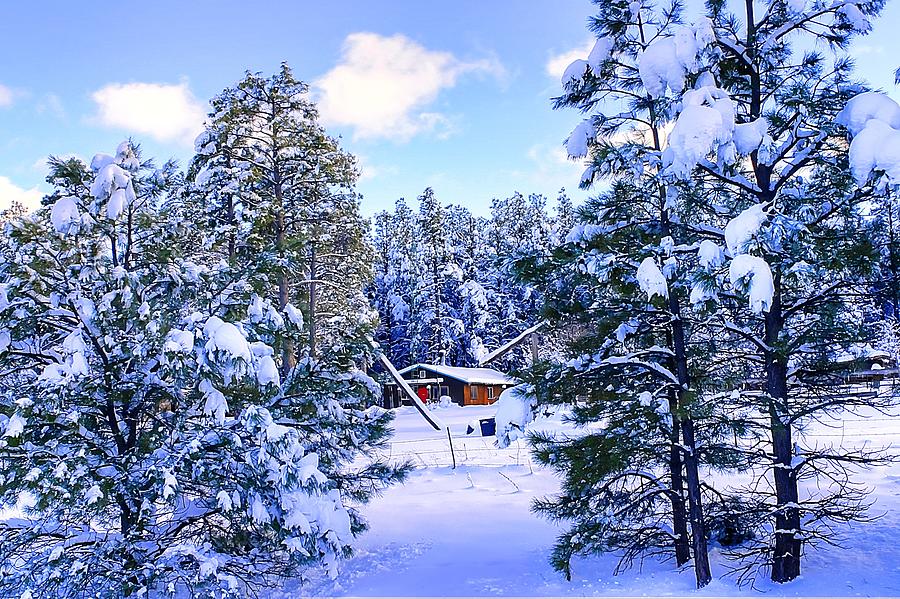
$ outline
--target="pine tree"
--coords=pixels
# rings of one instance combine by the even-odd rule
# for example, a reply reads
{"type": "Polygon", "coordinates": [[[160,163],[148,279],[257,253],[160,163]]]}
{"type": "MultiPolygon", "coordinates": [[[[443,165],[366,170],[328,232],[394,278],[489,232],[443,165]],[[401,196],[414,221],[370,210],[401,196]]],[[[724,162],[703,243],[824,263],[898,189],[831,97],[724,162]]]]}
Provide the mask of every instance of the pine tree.
{"type": "MultiPolygon", "coordinates": [[[[353,187],[357,177],[355,161],[318,125],[316,108],[308,97],[308,85],[295,79],[288,66],[283,64],[279,72],[270,78],[248,72],[243,80],[214,99],[209,125],[197,141],[198,152],[191,169],[191,181],[200,190],[195,201],[216,225],[210,245],[228,245],[228,255],[240,265],[261,265],[264,270],[256,274],[268,286],[277,286],[277,307],[298,306],[304,317],[307,334],[305,349],[314,358],[321,343],[339,342],[348,325],[343,316],[371,318],[361,289],[370,277],[371,255],[353,187]]],[[[297,359],[298,349],[290,339],[282,351],[282,368],[285,375],[297,359]]]]}
{"type": "Polygon", "coordinates": [[[53,160],[49,181],[56,189],[39,212],[8,223],[0,279],[0,364],[5,373],[0,402],[0,498],[13,504],[24,490],[36,499],[20,518],[0,527],[0,595],[27,590],[38,596],[130,596],[155,592],[238,597],[319,564],[335,574],[339,559],[351,554],[353,538],[367,527],[358,507],[385,486],[404,478],[409,466],[355,458],[387,442],[390,415],[376,407],[381,389],[364,371],[369,359],[370,311],[362,293],[370,251],[352,187],[353,163],[315,123],[315,109],[301,98],[303,86],[285,68],[269,81],[254,75],[221,96],[183,192],[172,162],[157,170],[129,143],[122,143],[115,156],[97,155],[89,168],[77,160],[53,160]],[[268,120],[255,118],[247,105],[284,111],[268,120]],[[316,304],[311,291],[322,282],[336,284],[316,304]],[[319,328],[308,325],[324,313],[329,317],[319,328]],[[307,267],[300,280],[293,278],[297,264],[307,267]]]}
{"type": "Polygon", "coordinates": [[[855,234],[865,222],[859,208],[871,190],[855,186],[847,161],[846,145],[836,124],[839,112],[856,87],[851,80],[851,64],[841,56],[806,49],[806,43],[827,38],[831,49],[845,48],[854,35],[868,31],[883,2],[841,4],[776,2],[758,14],[750,3],[736,16],[721,2],[708,5],[718,52],[708,66],[716,79],[685,95],[669,143],[679,130],[696,131],[712,108],[725,115],[713,141],[691,156],[674,157],[673,170],[690,177],[700,194],[716,192],[723,200],[722,238],[731,257],[727,274],[720,272],[721,285],[748,297],[739,310],[734,303],[724,302],[726,328],[732,323],[749,359],[763,365],[761,394],[741,395],[740,406],[755,409],[768,421],[762,434],[771,440],[758,449],[759,460],[772,459],[764,476],[772,482],[774,493],[765,499],[765,511],[775,516],[766,526],[765,540],[756,547],[775,582],[787,582],[799,576],[804,548],[832,540],[832,522],[860,518],[866,504],[848,469],[849,465],[870,463],[877,457],[865,452],[823,450],[803,447],[802,424],[867,400],[847,393],[833,373],[835,355],[861,337],[852,304],[872,273],[873,251],[870,241],[855,234]],[[827,491],[801,490],[801,480],[850,480],[827,491]]]}
{"type": "MultiPolygon", "coordinates": [[[[654,249],[656,233],[653,222],[635,218],[631,227],[620,227],[642,205],[635,187],[619,182],[610,192],[585,204],[585,223],[575,229],[576,239],[556,250],[552,259],[540,262],[526,259],[526,272],[546,289],[546,314],[552,331],[578,328],[583,332],[569,343],[561,363],[540,365],[528,376],[538,407],[558,405],[571,407],[574,423],[586,428],[574,440],[547,434],[531,435],[537,459],[563,474],[563,494],[537,502],[534,509],[547,517],[573,522],[571,528],[559,538],[553,553],[553,564],[569,576],[572,556],[604,551],[621,552],[620,568],[648,555],[673,555],[679,566],[691,560],[688,508],[685,493],[683,443],[679,433],[686,414],[694,418],[700,410],[680,411],[675,394],[678,387],[671,351],[672,339],[665,301],[671,287],[659,273],[654,290],[647,290],[637,270],[641,258],[633,258],[635,248],[654,249]]],[[[715,452],[717,439],[704,437],[694,444],[715,452]]]]}
{"type": "Polygon", "coordinates": [[[490,265],[486,263],[485,252],[487,221],[482,217],[476,217],[465,207],[453,205],[447,207],[447,234],[449,245],[448,261],[444,271],[449,275],[445,281],[444,294],[449,312],[447,328],[452,340],[451,348],[448,354],[448,364],[465,367],[477,366],[481,358],[488,353],[484,342],[489,333],[488,328],[493,302],[490,292],[485,286],[485,277],[490,265]]]}
{"type": "Polygon", "coordinates": [[[871,228],[873,235],[873,241],[878,249],[880,255],[879,270],[880,274],[876,292],[877,311],[881,313],[885,319],[895,319],[900,318],[900,202],[892,188],[877,201],[873,203],[874,221],[871,228]]]}
{"type": "MultiPolygon", "coordinates": [[[[716,465],[733,464],[734,456],[722,446],[723,431],[738,425],[716,413],[702,398],[709,379],[707,357],[698,348],[711,336],[691,314],[690,270],[698,259],[695,243],[698,213],[667,176],[665,138],[678,98],[666,93],[667,84],[677,95],[689,80],[697,79],[695,66],[708,51],[713,36],[707,21],[683,26],[680,5],[674,4],[657,12],[650,6],[598,1],[598,14],[590,24],[599,37],[587,59],[573,62],[562,77],[566,93],[556,100],[556,107],[573,106],[589,114],[565,141],[572,158],[588,157],[581,186],[589,186],[596,180],[611,179],[615,190],[590,205],[595,212],[581,229],[572,230],[562,264],[579,267],[586,281],[554,291],[552,279],[547,284],[564,311],[576,310],[574,319],[596,329],[572,341],[568,364],[553,372],[562,386],[534,387],[539,402],[572,403],[582,425],[612,417],[618,426],[597,436],[615,438],[624,456],[620,462],[596,469],[593,480],[619,485],[617,495],[599,500],[613,510],[623,505],[635,509],[632,527],[626,532],[601,526],[590,544],[578,533],[582,546],[565,537],[557,547],[557,556],[615,548],[625,549],[626,560],[654,547],[663,547],[659,505],[638,510],[642,497],[670,501],[666,513],[674,532],[666,539],[680,565],[692,558],[698,587],[711,581],[707,544],[708,529],[700,470],[701,461],[716,465]],[[659,496],[646,493],[647,479],[629,478],[628,463],[643,460],[664,469],[648,482],[667,492],[659,496]],[[663,74],[681,77],[661,84],[646,71],[656,64],[648,59],[675,63],[663,74]],[[639,406],[662,405],[671,422],[649,421],[639,406]],[[600,388],[588,387],[580,398],[561,389],[585,377],[600,388]],[[645,453],[648,442],[657,449],[653,460],[645,453]],[[619,437],[629,428],[634,435],[631,441],[619,437]],[[645,531],[653,531],[652,540],[641,539],[645,531]]],[[[557,503],[538,504],[539,511],[574,519],[577,527],[592,520],[588,512],[563,509],[568,493],[557,503]]],[[[539,457],[551,458],[556,439],[536,436],[539,457]]],[[[570,478],[588,468],[573,451],[573,462],[559,467],[570,478]]],[[[540,275],[540,263],[528,267],[540,275]]]]}
{"type": "MultiPolygon", "coordinates": [[[[515,271],[515,262],[524,255],[543,255],[549,253],[553,231],[553,223],[546,210],[546,199],[538,194],[524,195],[518,192],[507,198],[493,200],[488,230],[490,238],[488,261],[490,265],[486,286],[492,290],[495,304],[487,338],[492,348],[498,347],[516,337],[523,331],[537,324],[542,299],[539,289],[530,283],[519,278],[515,271]]],[[[522,344],[491,365],[506,371],[515,371],[532,363],[532,353],[530,348],[522,344]]]]}
{"type": "Polygon", "coordinates": [[[557,198],[555,218],[553,220],[553,232],[551,240],[552,245],[560,245],[564,242],[566,237],[576,223],[576,215],[574,205],[570,197],[566,194],[565,189],[561,189],[557,198]]]}
{"type": "MultiPolygon", "coordinates": [[[[361,468],[349,466],[356,456],[386,443],[391,415],[375,407],[380,402],[381,388],[364,372],[374,361],[369,340],[377,319],[363,291],[372,277],[372,249],[368,242],[368,223],[359,215],[359,200],[353,189],[358,175],[355,158],[341,149],[337,140],[329,136],[318,122],[317,109],[308,96],[308,85],[296,79],[286,64],[270,77],[249,73],[235,86],[225,90],[213,100],[210,121],[197,143],[198,152],[190,169],[190,183],[182,205],[186,214],[211,214],[219,221],[233,222],[232,211],[238,217],[234,242],[216,232],[202,246],[226,261],[231,278],[242,283],[229,285],[233,304],[271,331],[267,341],[278,350],[281,398],[276,418],[296,424],[309,448],[320,456],[320,467],[342,496],[362,504],[387,485],[402,479],[409,467],[372,460],[361,468]],[[224,198],[222,184],[230,195],[224,198]]],[[[355,507],[348,508],[354,535],[365,529],[365,521],[355,507]]]]}
{"type": "MultiPolygon", "coordinates": [[[[761,541],[739,555],[743,575],[753,567],[748,558],[757,557],[771,566],[771,579],[784,583],[799,575],[803,547],[831,539],[831,522],[862,517],[864,503],[847,467],[871,463],[879,457],[865,452],[817,450],[800,446],[795,432],[806,422],[870,400],[846,393],[836,375],[835,355],[860,338],[857,297],[867,294],[874,258],[870,242],[853,234],[866,226],[859,205],[874,191],[864,183],[878,161],[848,166],[847,145],[838,122],[855,135],[872,108],[864,100],[838,114],[849,98],[862,89],[849,80],[851,64],[841,56],[810,50],[818,39],[827,39],[832,50],[845,47],[854,35],[868,31],[883,2],[862,3],[773,2],[760,9],[748,2],[737,17],[724,2],[707,3],[707,18],[688,28],[678,25],[678,5],[654,14],[645,9],[601,3],[601,15],[593,25],[602,36],[588,60],[573,62],[563,79],[572,89],[564,101],[592,109],[597,98],[605,97],[609,77],[619,73],[647,91],[651,105],[659,103],[658,114],[674,121],[664,141],[652,129],[653,119],[634,136],[652,135],[660,153],[650,161],[641,160],[630,150],[621,153],[602,140],[623,121],[633,119],[638,97],[629,102],[631,110],[583,122],[567,141],[571,154],[592,154],[583,182],[607,175],[602,159],[637,172],[657,168],[668,187],[662,201],[695,205],[692,222],[675,223],[689,231],[697,252],[690,301],[700,311],[710,309],[725,337],[726,372],[744,375],[745,385],[730,393],[736,409],[749,410],[766,423],[749,436],[757,440],[745,454],[755,463],[768,465],[752,474],[772,482],[772,495],[757,495],[761,541]],[[632,65],[619,62],[616,41],[648,26],[632,65]],[[799,481],[822,478],[848,481],[832,491],[807,491],[801,497],[799,481]]],[[[749,488],[764,489],[759,480],[749,488]]]]}
{"type": "Polygon", "coordinates": [[[431,188],[427,188],[418,198],[419,206],[417,221],[418,241],[417,245],[421,270],[419,279],[413,294],[411,309],[411,357],[417,362],[440,364],[446,360],[452,344],[452,336],[447,326],[450,318],[446,295],[446,288],[453,271],[448,269],[450,249],[448,234],[448,224],[445,207],[439,202],[431,188]]]}
{"type": "Polygon", "coordinates": [[[380,347],[395,365],[410,365],[414,363],[410,355],[411,311],[413,290],[419,274],[416,246],[417,225],[414,213],[401,198],[396,204],[394,212],[384,211],[375,215],[372,228],[372,241],[375,252],[375,270],[373,282],[369,290],[370,301],[379,314],[379,323],[375,337],[380,347]]]}
{"type": "MultiPolygon", "coordinates": [[[[900,273],[900,205],[897,200],[900,189],[900,170],[887,158],[896,151],[900,140],[900,106],[884,93],[865,90],[859,90],[838,115],[837,121],[846,128],[851,139],[848,152],[850,169],[857,185],[864,186],[872,185],[865,211],[868,217],[862,220],[867,238],[871,240],[879,258],[875,279],[871,284],[872,300],[859,315],[871,324],[869,337],[879,350],[886,351],[895,364],[900,360],[900,311],[900,292],[898,288],[900,273]]],[[[867,350],[867,346],[853,348],[867,350]]]]}
{"type": "MultiPolygon", "coordinates": [[[[296,417],[288,418],[272,348],[289,321],[275,311],[261,319],[235,300],[244,284],[233,279],[229,267],[208,268],[191,261],[191,225],[162,201],[178,179],[170,162],[157,170],[127,141],[114,156],[97,154],[89,168],[77,160],[51,160],[52,203],[32,216],[8,223],[2,273],[3,287],[0,317],[2,369],[16,374],[14,382],[4,378],[0,417],[1,494],[3,503],[14,503],[23,491],[34,497],[21,518],[7,521],[0,530],[0,594],[71,597],[90,596],[112,597],[188,591],[203,596],[239,596],[321,561],[333,568],[338,558],[347,554],[360,522],[352,502],[361,498],[334,475],[336,457],[349,458],[345,451],[328,450],[322,441],[331,431],[319,425],[309,431],[296,417]]],[[[350,384],[368,389],[372,383],[358,373],[350,384]]]]}

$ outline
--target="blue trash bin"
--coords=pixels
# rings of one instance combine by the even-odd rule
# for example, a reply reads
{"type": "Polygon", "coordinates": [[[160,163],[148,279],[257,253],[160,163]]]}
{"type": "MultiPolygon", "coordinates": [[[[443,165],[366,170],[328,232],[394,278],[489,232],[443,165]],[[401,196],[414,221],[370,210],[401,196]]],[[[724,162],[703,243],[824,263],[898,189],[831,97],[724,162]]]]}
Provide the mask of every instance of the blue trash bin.
{"type": "Polygon", "coordinates": [[[496,433],[496,425],[495,418],[491,417],[491,418],[480,419],[480,423],[481,433],[482,436],[494,436],[496,433]]]}

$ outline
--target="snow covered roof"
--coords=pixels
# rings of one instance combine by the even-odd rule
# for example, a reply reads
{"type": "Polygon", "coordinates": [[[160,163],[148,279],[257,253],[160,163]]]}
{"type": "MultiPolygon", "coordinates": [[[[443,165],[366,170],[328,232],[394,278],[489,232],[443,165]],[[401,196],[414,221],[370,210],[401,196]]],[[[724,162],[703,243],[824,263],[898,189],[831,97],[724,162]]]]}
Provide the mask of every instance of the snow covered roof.
{"type": "Polygon", "coordinates": [[[847,350],[838,355],[835,360],[838,364],[862,359],[881,360],[889,360],[891,356],[888,352],[874,348],[869,344],[856,343],[849,346],[847,350]]]}
{"type": "Polygon", "coordinates": [[[453,367],[442,365],[420,364],[410,366],[399,371],[401,375],[417,369],[423,369],[432,371],[444,376],[455,379],[468,384],[511,385],[517,384],[517,381],[498,371],[488,368],[475,368],[453,367]]]}

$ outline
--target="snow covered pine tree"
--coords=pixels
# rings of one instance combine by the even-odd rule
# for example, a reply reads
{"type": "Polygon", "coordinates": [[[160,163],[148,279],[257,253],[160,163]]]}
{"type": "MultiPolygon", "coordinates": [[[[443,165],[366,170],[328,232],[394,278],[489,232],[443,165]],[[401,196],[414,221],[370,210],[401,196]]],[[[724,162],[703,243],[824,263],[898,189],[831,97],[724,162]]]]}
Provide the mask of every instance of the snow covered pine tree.
{"type": "MultiPolygon", "coordinates": [[[[692,559],[698,588],[712,580],[707,548],[708,525],[704,510],[704,484],[700,476],[700,463],[721,467],[734,466],[737,455],[723,442],[733,435],[735,423],[702,399],[709,386],[707,355],[710,334],[689,310],[691,266],[697,261],[696,247],[692,245],[695,207],[680,196],[663,171],[662,156],[675,102],[648,70],[646,57],[654,40],[679,41],[679,63],[670,71],[684,78],[709,50],[713,35],[707,20],[690,27],[681,24],[680,4],[659,14],[639,3],[597,2],[599,12],[591,24],[599,36],[589,56],[570,65],[562,78],[566,93],[555,102],[557,107],[572,106],[590,114],[565,141],[572,158],[589,158],[581,186],[587,187],[600,178],[612,180],[612,190],[591,201],[582,210],[583,225],[576,226],[551,260],[538,260],[524,271],[541,281],[549,299],[547,315],[555,328],[580,323],[584,334],[572,340],[568,361],[531,377],[538,404],[572,404],[575,420],[584,426],[606,421],[601,430],[590,428],[582,438],[562,440],[549,435],[533,435],[537,457],[565,474],[564,495],[535,504],[539,512],[576,523],[557,543],[553,563],[567,572],[571,555],[610,550],[622,550],[624,565],[645,554],[672,551],[679,567],[692,559]]],[[[675,49],[666,47],[652,56],[673,57],[675,49]]]]}
{"type": "Polygon", "coordinates": [[[868,205],[872,218],[867,231],[880,256],[878,281],[873,290],[874,294],[869,319],[874,320],[874,342],[878,348],[889,352],[894,360],[900,360],[900,202],[897,195],[900,190],[900,164],[891,158],[900,146],[898,131],[900,127],[900,106],[885,94],[871,91],[863,91],[850,100],[838,119],[852,137],[849,153],[851,170],[858,185],[866,185],[871,178],[877,197],[868,205]]]}
{"type": "Polygon", "coordinates": [[[410,319],[410,354],[415,357],[415,361],[436,364],[445,361],[453,343],[456,332],[447,297],[447,289],[452,283],[454,270],[450,265],[451,240],[446,233],[448,228],[447,210],[439,201],[431,188],[427,188],[418,198],[419,208],[417,219],[419,234],[416,245],[419,274],[410,304],[413,315],[410,319]]]}
{"type": "MultiPolygon", "coordinates": [[[[309,99],[307,84],[296,80],[286,64],[270,78],[248,72],[243,80],[214,99],[207,130],[199,136],[182,209],[188,214],[200,214],[224,227],[229,236],[198,230],[203,263],[229,263],[231,304],[268,332],[267,341],[277,351],[282,395],[277,417],[301,430],[308,447],[320,456],[320,469],[352,503],[363,503],[386,486],[402,479],[408,470],[407,464],[390,465],[375,459],[359,470],[348,467],[356,456],[387,442],[391,414],[376,407],[380,400],[380,388],[363,370],[374,361],[368,340],[377,319],[362,290],[371,276],[372,249],[366,241],[366,223],[359,215],[358,197],[353,190],[357,176],[356,163],[319,125],[316,107],[309,99]]],[[[354,506],[347,503],[354,535],[364,530],[365,522],[354,506]]]]}
{"type": "Polygon", "coordinates": [[[374,276],[368,290],[371,304],[379,313],[379,323],[374,338],[393,364],[405,366],[418,362],[411,354],[410,336],[412,329],[410,322],[412,315],[413,293],[419,274],[417,246],[418,229],[415,214],[401,198],[396,202],[394,212],[383,211],[373,216],[372,239],[375,255],[374,276]]]}
{"type": "Polygon", "coordinates": [[[839,111],[859,87],[850,80],[852,64],[841,52],[855,35],[866,33],[884,3],[876,2],[773,1],[760,9],[748,1],[735,15],[724,2],[710,2],[706,8],[715,32],[715,49],[692,90],[684,92],[669,142],[672,153],[667,168],[672,177],[690,180],[692,194],[714,199],[706,242],[722,242],[730,262],[698,271],[696,299],[714,313],[731,338],[732,351],[721,355],[733,365],[743,365],[746,383],[730,395],[735,409],[754,413],[756,443],[746,449],[758,479],[746,487],[758,499],[759,537],[747,550],[734,552],[741,576],[754,576],[757,564],[769,566],[771,580],[784,583],[798,577],[804,548],[834,541],[833,522],[865,518],[864,489],[853,481],[852,467],[875,463],[882,457],[876,452],[808,444],[801,433],[806,423],[855,407],[884,401],[851,393],[843,383],[836,357],[864,337],[858,315],[859,300],[871,288],[877,256],[869,238],[858,233],[869,229],[863,210],[873,191],[851,177],[839,111]]]}
{"type": "MultiPolygon", "coordinates": [[[[366,527],[357,506],[385,485],[402,478],[407,469],[376,462],[350,469],[354,456],[385,441],[390,417],[374,406],[380,390],[359,368],[355,329],[328,346],[321,361],[307,356],[289,369],[278,368],[286,345],[307,338],[300,309],[277,303],[278,264],[272,252],[234,262],[226,260],[245,229],[234,227],[235,237],[202,230],[206,221],[196,220],[198,188],[166,198],[176,178],[172,164],[156,170],[126,141],[113,156],[97,155],[89,168],[76,160],[52,161],[52,204],[7,226],[0,298],[0,363],[6,373],[0,410],[0,491],[4,503],[20,502],[22,516],[0,526],[0,596],[134,596],[148,592],[174,593],[188,589],[196,596],[240,596],[321,563],[334,573],[339,558],[350,554],[352,537],[366,527]]],[[[229,189],[246,193],[252,174],[229,189]]],[[[266,190],[258,185],[248,191],[264,198],[266,190]]]]}
{"type": "Polygon", "coordinates": [[[27,492],[24,514],[0,528],[3,597],[30,591],[35,596],[133,596],[152,588],[171,592],[183,587],[242,595],[247,585],[327,556],[342,555],[352,535],[349,514],[341,496],[317,466],[319,455],[306,449],[297,428],[276,424],[268,407],[277,405],[280,395],[270,349],[251,322],[227,322],[220,317],[221,297],[215,275],[187,260],[180,239],[187,226],[157,207],[175,177],[171,163],[157,171],[126,141],[113,156],[97,154],[89,169],[77,160],[52,161],[53,204],[8,226],[9,242],[4,248],[2,323],[4,371],[17,372],[17,387],[4,386],[1,455],[3,502],[14,502],[27,492]]]}
{"type": "MultiPolygon", "coordinates": [[[[569,199],[562,190],[557,199],[557,219],[547,213],[547,202],[543,195],[514,193],[511,197],[492,200],[486,262],[488,267],[483,285],[490,290],[492,312],[484,338],[494,349],[515,338],[523,331],[536,325],[541,319],[539,313],[542,303],[541,291],[534,285],[518,276],[515,265],[522,255],[546,255],[552,246],[551,237],[565,227],[564,237],[570,227],[560,224],[560,216],[564,219],[571,218],[569,199]]],[[[528,344],[520,344],[491,364],[507,371],[515,371],[531,364],[533,354],[528,344]]],[[[544,346],[549,348],[550,340],[545,338],[544,346]]]]}
{"type": "MultiPolygon", "coordinates": [[[[834,358],[862,335],[852,317],[855,299],[872,284],[873,244],[856,233],[868,228],[859,205],[874,194],[863,185],[870,171],[890,171],[871,153],[854,185],[839,124],[854,120],[837,112],[858,88],[848,81],[851,64],[835,54],[831,64],[818,52],[799,53],[793,46],[813,47],[818,38],[828,39],[833,51],[845,47],[854,34],[865,33],[882,2],[770,2],[759,15],[750,1],[739,18],[722,2],[706,3],[706,15],[690,26],[682,24],[680,3],[656,10],[644,4],[598,1],[599,14],[591,23],[599,38],[587,59],[574,61],[562,78],[567,92],[557,103],[592,113],[565,142],[571,156],[589,156],[583,186],[603,177],[619,176],[619,184],[595,204],[598,213],[570,239],[591,249],[594,235],[610,238],[646,218],[615,204],[640,195],[649,205],[644,211],[657,220],[655,254],[637,264],[636,281],[650,299],[658,295],[670,335],[674,382],[686,401],[701,408],[730,399],[741,419],[724,424],[736,432],[747,426],[751,445],[729,448],[730,459],[763,466],[749,490],[767,488],[759,483],[768,477],[774,490],[735,516],[757,521],[759,539],[734,552],[742,578],[762,563],[771,566],[771,579],[783,583],[799,575],[803,543],[831,542],[830,522],[864,517],[863,494],[853,483],[848,467],[873,463],[882,457],[872,452],[802,448],[792,434],[798,424],[853,406],[880,401],[848,393],[835,373],[834,358]],[[723,359],[704,362],[702,371],[718,370],[734,388],[726,394],[695,380],[697,368],[682,370],[692,336],[686,334],[694,311],[719,329],[719,335],[701,331],[695,342],[720,338],[715,347],[723,359]],[[798,481],[820,478],[849,481],[829,491],[823,485],[801,497],[798,481]],[[645,180],[656,185],[631,190],[625,183],[645,180]],[[690,286],[688,312],[680,292],[690,286]]],[[[581,269],[603,281],[613,276],[620,251],[585,254],[581,269]]],[[[582,311],[596,306],[592,287],[584,281],[562,289],[582,311]]],[[[689,499],[691,462],[709,451],[683,434],[689,499]]],[[[586,354],[569,365],[589,370],[609,363],[604,351],[586,354]]],[[[536,438],[541,456],[551,464],[563,459],[550,439],[536,438]]],[[[694,528],[693,549],[702,551],[704,528],[694,528]]],[[[709,572],[695,561],[699,586],[709,579],[709,572]]],[[[547,503],[537,506],[553,514],[565,506],[547,503]]],[[[572,507],[565,517],[587,518],[586,512],[572,507]]],[[[872,129],[885,130],[872,112],[859,119],[876,118],[872,129]]],[[[559,398],[558,389],[544,389],[546,396],[559,398]]],[[[583,488],[572,488],[573,497],[583,497],[583,488]]],[[[620,343],[633,332],[621,328],[620,343]]],[[[631,277],[616,273],[625,287],[631,277]]],[[[606,390],[613,395],[619,390],[613,382],[606,390]]],[[[540,398],[542,381],[534,380],[540,398]]]]}
{"type": "MultiPolygon", "coordinates": [[[[261,297],[275,302],[279,307],[300,306],[290,313],[305,320],[307,354],[317,357],[320,344],[325,344],[329,353],[353,351],[345,344],[365,338],[362,329],[374,327],[374,314],[361,290],[371,277],[372,249],[366,242],[367,223],[359,215],[358,197],[353,189],[358,175],[355,159],[320,127],[316,106],[310,101],[307,84],[297,80],[285,63],[278,73],[268,78],[249,72],[242,81],[213,98],[209,124],[196,142],[197,153],[188,174],[189,186],[187,205],[215,229],[202,238],[212,260],[225,257],[248,274],[261,297]]],[[[286,340],[281,348],[283,375],[300,352],[290,349],[295,340],[286,340]]]]}

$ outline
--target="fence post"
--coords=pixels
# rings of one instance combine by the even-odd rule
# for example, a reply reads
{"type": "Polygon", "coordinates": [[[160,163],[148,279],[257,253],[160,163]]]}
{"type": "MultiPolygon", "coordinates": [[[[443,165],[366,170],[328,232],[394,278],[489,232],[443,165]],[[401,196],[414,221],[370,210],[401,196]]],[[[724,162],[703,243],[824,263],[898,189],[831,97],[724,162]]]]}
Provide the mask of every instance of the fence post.
{"type": "Polygon", "coordinates": [[[456,470],[456,464],[455,453],[453,445],[449,426],[447,426],[446,429],[448,440],[450,447],[452,459],[452,469],[456,470]]]}

